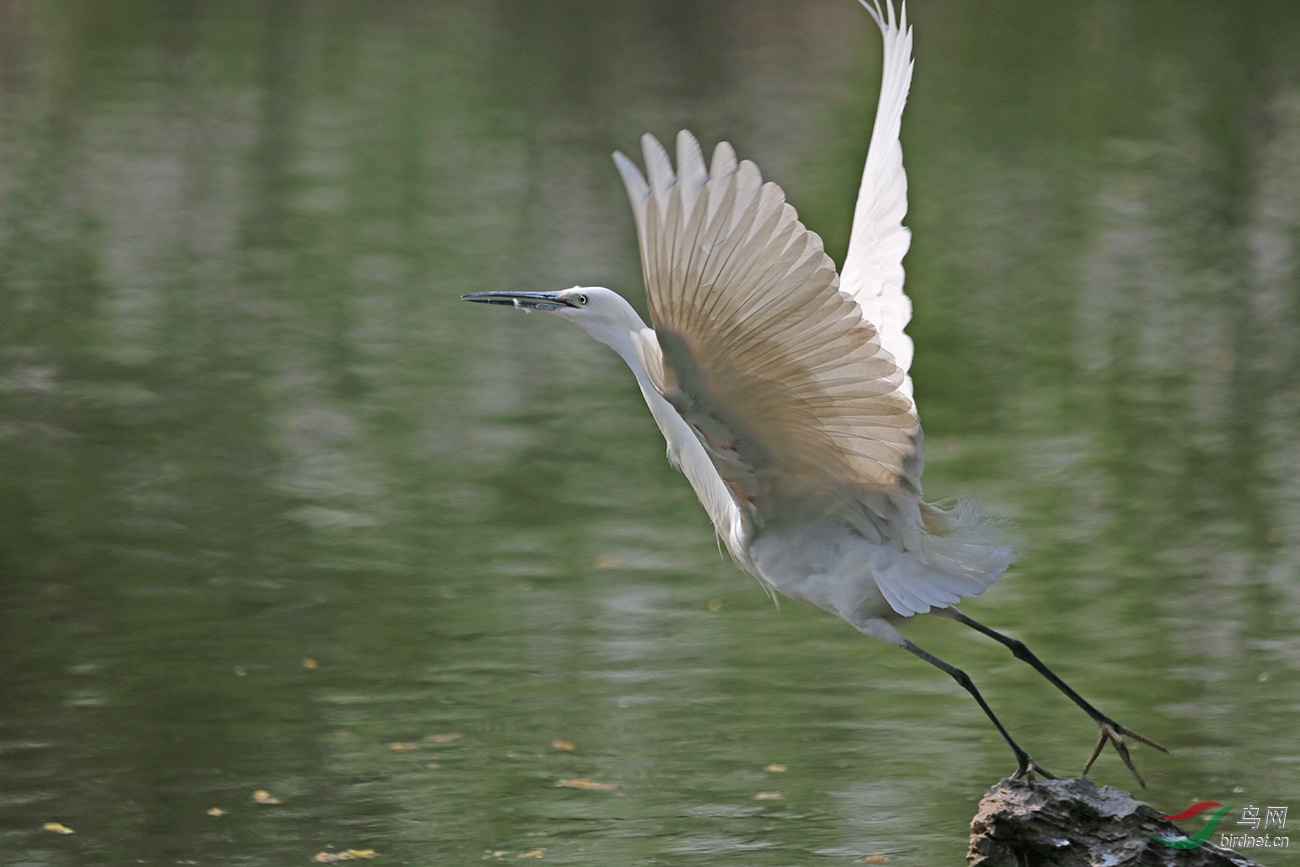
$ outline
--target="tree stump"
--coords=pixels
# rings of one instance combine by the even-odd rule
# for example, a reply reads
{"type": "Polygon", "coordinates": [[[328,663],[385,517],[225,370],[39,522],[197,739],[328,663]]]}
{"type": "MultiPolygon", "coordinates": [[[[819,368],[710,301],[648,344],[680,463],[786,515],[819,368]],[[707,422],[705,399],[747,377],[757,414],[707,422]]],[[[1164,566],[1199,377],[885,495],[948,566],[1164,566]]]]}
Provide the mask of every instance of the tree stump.
{"type": "Polygon", "coordinates": [[[1168,839],[1182,838],[1185,833],[1150,806],[1134,799],[1129,793],[1109,786],[1099,788],[1085,778],[1028,782],[1006,778],[989,790],[972,822],[968,864],[974,867],[1102,867],[1261,867],[1257,863],[1237,853],[1208,842],[1191,849],[1174,848],[1155,841],[1149,834],[1168,839]]]}

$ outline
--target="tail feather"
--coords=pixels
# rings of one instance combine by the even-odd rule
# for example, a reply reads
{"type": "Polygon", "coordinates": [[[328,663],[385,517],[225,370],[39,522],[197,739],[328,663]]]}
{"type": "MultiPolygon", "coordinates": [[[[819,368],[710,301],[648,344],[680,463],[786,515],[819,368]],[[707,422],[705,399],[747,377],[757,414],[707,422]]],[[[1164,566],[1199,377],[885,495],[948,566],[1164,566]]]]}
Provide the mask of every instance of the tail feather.
{"type": "Polygon", "coordinates": [[[956,604],[963,598],[978,596],[1001,577],[1014,558],[1014,549],[999,539],[1002,534],[998,522],[986,516],[971,501],[961,500],[948,507],[921,503],[922,529],[917,550],[908,550],[876,575],[877,583],[890,606],[900,615],[909,616],[956,604]]]}
{"type": "Polygon", "coordinates": [[[956,574],[974,575],[989,575],[986,587],[998,579],[1014,559],[1016,550],[1004,540],[1006,524],[983,513],[975,503],[967,499],[961,499],[946,507],[937,504],[921,503],[921,513],[925,534],[922,539],[921,554],[930,564],[956,574]]]}

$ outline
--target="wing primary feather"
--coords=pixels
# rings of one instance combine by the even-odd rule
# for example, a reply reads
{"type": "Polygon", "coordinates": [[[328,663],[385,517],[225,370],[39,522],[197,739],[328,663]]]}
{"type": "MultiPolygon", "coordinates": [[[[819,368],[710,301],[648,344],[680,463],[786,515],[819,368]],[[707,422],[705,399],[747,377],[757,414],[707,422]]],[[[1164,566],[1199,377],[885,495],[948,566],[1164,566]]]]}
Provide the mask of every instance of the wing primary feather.
{"type": "Polygon", "coordinates": [[[676,176],[673,171],[670,157],[660,142],[652,135],[647,133],[641,138],[648,179],[656,196],[665,196],[676,181],[676,176]]]}
{"type": "Polygon", "coordinates": [[[654,228],[654,243],[650,245],[651,260],[650,269],[654,274],[666,274],[672,249],[672,236],[674,228],[669,226],[667,212],[671,206],[672,199],[670,192],[676,180],[668,153],[654,136],[647,133],[641,137],[643,156],[645,160],[647,176],[652,190],[652,208],[647,208],[647,222],[654,228]]]}
{"type": "MultiPolygon", "coordinates": [[[[697,283],[702,288],[713,283],[717,275],[711,264],[712,260],[719,259],[725,264],[735,246],[727,248],[726,226],[731,220],[736,204],[736,186],[723,182],[720,186],[716,180],[711,180],[708,192],[708,201],[700,208],[705,220],[697,245],[703,256],[698,268],[697,283]]],[[[707,293],[702,300],[702,315],[712,317],[721,299],[720,293],[707,293]]]]}
{"type": "Polygon", "coordinates": [[[695,199],[703,189],[709,178],[699,143],[689,131],[683,130],[678,133],[677,142],[678,164],[677,163],[678,180],[681,187],[681,194],[691,196],[692,200],[688,203],[693,209],[696,203],[695,199]]]}
{"type": "Polygon", "coordinates": [[[707,211],[707,201],[701,204],[701,196],[705,194],[708,177],[700,147],[696,139],[686,129],[678,133],[678,181],[676,188],[684,216],[684,227],[675,249],[674,258],[679,258],[685,245],[685,258],[675,263],[683,275],[683,291],[689,293],[700,289],[700,274],[695,262],[701,257],[707,257],[709,251],[701,236],[707,211]]]}
{"type": "MultiPolygon", "coordinates": [[[[751,297],[756,293],[756,289],[750,289],[758,271],[760,275],[773,268],[773,263],[764,260],[759,254],[763,248],[758,246],[765,239],[774,240],[774,234],[783,228],[779,224],[782,213],[779,206],[785,203],[779,187],[773,184],[764,184],[759,195],[758,207],[736,252],[743,252],[738,272],[729,276],[729,282],[734,282],[737,288],[744,287],[751,297]]],[[[746,161],[742,166],[742,174],[747,166],[754,165],[746,161]]]]}
{"type": "Polygon", "coordinates": [[[651,195],[651,188],[637,166],[621,152],[616,151],[613,156],[616,167],[623,181],[633,211],[644,270],[644,265],[650,252],[647,247],[647,238],[645,213],[648,201],[651,195]]]}
{"type": "Polygon", "coordinates": [[[623,181],[635,214],[639,217],[643,211],[645,202],[651,194],[651,188],[639,169],[632,160],[620,151],[614,151],[613,159],[623,181]]]}
{"type": "MultiPolygon", "coordinates": [[[[737,338],[741,330],[748,331],[762,332],[771,330],[776,321],[787,315],[791,299],[778,293],[770,293],[767,297],[748,310],[744,319],[733,322],[728,331],[722,335],[722,340],[733,340],[737,338]]],[[[812,325],[806,318],[802,321],[797,320],[791,325],[787,325],[784,330],[785,336],[797,336],[818,326],[812,325]]],[[[828,284],[833,286],[833,270],[830,269],[828,284]]]]}
{"type": "MultiPolygon", "coordinates": [[[[735,181],[727,185],[727,191],[715,217],[716,230],[721,241],[711,258],[717,260],[715,265],[704,272],[703,281],[710,284],[720,280],[724,272],[732,266],[734,254],[742,245],[745,233],[736,230],[743,225],[748,226],[756,213],[759,202],[754,190],[743,182],[738,168],[727,176],[735,181]]],[[[717,301],[723,296],[717,295],[717,301]]]]}
{"type": "MultiPolygon", "coordinates": [[[[746,321],[753,322],[753,328],[761,330],[768,322],[781,315],[781,307],[785,302],[785,297],[778,294],[773,294],[751,309],[746,317],[746,321]]],[[[828,282],[832,282],[835,277],[835,270],[831,265],[828,282]]],[[[826,264],[829,265],[829,259],[826,259],[826,264]]]]}
{"type": "Polygon", "coordinates": [[[879,28],[884,29],[886,25],[883,19],[883,14],[880,9],[878,0],[873,0],[872,4],[864,0],[858,0],[863,7],[874,20],[879,28]]]}
{"type": "Polygon", "coordinates": [[[728,142],[723,141],[718,143],[715,147],[710,173],[712,179],[720,181],[735,173],[738,167],[737,159],[734,149],[728,142]]]}
{"type": "Polygon", "coordinates": [[[710,176],[710,190],[708,219],[711,225],[717,217],[718,209],[724,201],[734,201],[736,189],[736,185],[728,182],[738,169],[734,151],[728,143],[720,142],[715,148],[709,172],[710,176]],[[718,205],[715,205],[713,191],[718,189],[725,190],[724,194],[718,198],[718,205]]]}
{"type": "MultiPolygon", "coordinates": [[[[883,349],[891,355],[906,374],[911,363],[914,345],[904,330],[911,317],[911,304],[903,290],[904,276],[902,261],[910,245],[910,232],[902,223],[907,210],[907,183],[898,136],[912,76],[912,32],[908,22],[906,4],[901,2],[896,12],[893,0],[860,1],[882,33],[883,48],[880,93],[868,155],[863,171],[848,251],[841,274],[841,290],[858,302],[864,316],[877,327],[883,349]]],[[[910,397],[912,390],[910,378],[904,378],[903,391],[910,397]]]]}
{"type": "MultiPolygon", "coordinates": [[[[742,249],[750,227],[756,218],[760,205],[759,199],[742,164],[727,176],[729,180],[734,179],[729,188],[730,208],[725,212],[719,209],[717,230],[724,239],[717,252],[711,256],[719,261],[716,269],[705,269],[701,276],[701,284],[711,286],[729,284],[728,274],[734,263],[737,252],[742,249]]],[[[701,299],[703,315],[711,319],[717,315],[719,307],[730,299],[726,292],[712,292],[701,299]]]]}

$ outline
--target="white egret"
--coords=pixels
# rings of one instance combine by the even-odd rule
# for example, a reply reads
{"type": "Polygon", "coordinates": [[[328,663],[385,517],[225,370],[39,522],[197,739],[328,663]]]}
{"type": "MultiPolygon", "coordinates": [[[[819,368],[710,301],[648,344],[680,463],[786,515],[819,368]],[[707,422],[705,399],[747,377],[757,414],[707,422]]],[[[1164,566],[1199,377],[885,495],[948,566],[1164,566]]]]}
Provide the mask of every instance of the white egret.
{"type": "Polygon", "coordinates": [[[613,349],[628,364],[668,445],[669,458],[687,477],[733,558],[768,589],[833,613],[869,636],[907,650],[947,673],[975,699],[1016,755],[1016,777],[1045,772],[1011,737],[966,674],[907,641],[898,627],[914,615],[933,613],[956,620],[1006,645],[1084,710],[1102,729],[1085,774],[1109,741],[1140,782],[1123,737],[1164,749],[1098,711],[1050,671],[1025,645],[967,617],[954,607],[960,599],[979,595],[1002,576],[1012,560],[1011,549],[989,537],[986,520],[969,504],[944,509],[921,499],[922,435],[908,371],[914,348],[905,331],[912,307],[902,288],[910,232],[901,224],[908,205],[899,131],[912,73],[912,30],[888,0],[886,12],[863,3],[884,35],[883,70],[880,96],[842,274],[838,275],[818,236],[803,226],[778,185],[765,183],[753,162],[737,160],[731,145],[718,143],[708,167],[693,135],[678,133],[676,172],[665,149],[649,134],[642,141],[647,177],[621,152],[613,155],[635,214],[652,330],[621,296],[603,287],[578,287],[556,292],[494,291],[464,295],[464,300],[553,312],[613,349]]]}

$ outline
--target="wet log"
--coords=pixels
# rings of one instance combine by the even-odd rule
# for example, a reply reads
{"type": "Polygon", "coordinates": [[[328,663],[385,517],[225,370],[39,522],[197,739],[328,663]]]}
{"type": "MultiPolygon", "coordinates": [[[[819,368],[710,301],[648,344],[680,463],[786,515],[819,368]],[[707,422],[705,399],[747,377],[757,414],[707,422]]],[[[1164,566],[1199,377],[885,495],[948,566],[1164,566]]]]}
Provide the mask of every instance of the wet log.
{"type": "Polygon", "coordinates": [[[1193,848],[1175,848],[1156,841],[1153,836],[1168,840],[1183,838],[1186,833],[1149,805],[1134,799],[1128,792],[1108,786],[1099,788],[1084,777],[1066,780],[1027,781],[1004,779],[987,792],[972,823],[968,864],[977,867],[1034,867],[1052,865],[1071,867],[1261,867],[1257,863],[1233,851],[1207,842],[1193,848]]]}

